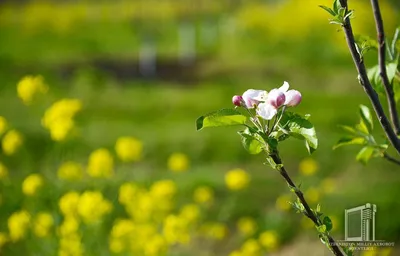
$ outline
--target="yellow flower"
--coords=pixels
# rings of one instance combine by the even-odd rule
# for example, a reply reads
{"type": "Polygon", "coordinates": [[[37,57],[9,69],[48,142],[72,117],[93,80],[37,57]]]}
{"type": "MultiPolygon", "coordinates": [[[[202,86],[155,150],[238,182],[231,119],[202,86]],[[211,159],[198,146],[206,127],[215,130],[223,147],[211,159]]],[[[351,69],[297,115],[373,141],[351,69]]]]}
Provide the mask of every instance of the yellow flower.
{"type": "Polygon", "coordinates": [[[78,163],[70,161],[64,163],[59,167],[58,172],[58,177],[59,179],[70,180],[78,180],[82,179],[83,175],[83,170],[82,166],[78,163]]]}
{"type": "Polygon", "coordinates": [[[131,183],[125,183],[121,185],[119,189],[119,195],[118,199],[121,204],[125,205],[133,202],[134,198],[137,193],[139,189],[135,184],[131,183]]]}
{"type": "Polygon", "coordinates": [[[80,100],[76,99],[63,99],[56,102],[51,106],[47,109],[42,119],[42,123],[43,127],[47,128],[50,132],[52,139],[56,141],[61,141],[65,139],[74,126],[74,121],[73,119],[77,112],[81,111],[82,105],[80,100]]]}
{"type": "Polygon", "coordinates": [[[250,177],[248,173],[241,169],[234,169],[230,171],[225,175],[225,182],[228,188],[232,190],[239,190],[243,189],[247,187],[250,181],[250,177]]]}
{"type": "Polygon", "coordinates": [[[168,169],[174,172],[183,172],[187,170],[189,168],[190,162],[189,158],[184,154],[182,153],[173,153],[168,159],[168,164],[167,162],[168,168],[168,169]]]}
{"type": "Polygon", "coordinates": [[[302,160],[299,165],[299,169],[300,173],[306,176],[310,176],[314,174],[315,174],[319,167],[317,162],[314,159],[310,158],[306,158],[302,160]]]}
{"type": "Polygon", "coordinates": [[[266,231],[262,233],[261,233],[259,237],[259,241],[260,243],[266,250],[271,251],[275,250],[278,246],[278,238],[277,234],[273,231],[266,231]]]}
{"type": "Polygon", "coordinates": [[[172,180],[160,180],[162,181],[157,181],[153,183],[150,189],[150,193],[154,198],[158,199],[171,198],[176,194],[177,188],[175,184],[172,180]]]}
{"type": "Polygon", "coordinates": [[[23,182],[22,185],[22,190],[25,195],[30,196],[34,195],[38,190],[39,188],[43,186],[44,182],[42,176],[39,174],[32,174],[28,176],[27,176],[23,182]]]}
{"type": "Polygon", "coordinates": [[[188,226],[186,221],[179,217],[175,215],[168,215],[164,220],[163,230],[163,234],[166,240],[169,244],[176,244],[174,243],[187,244],[190,240],[190,235],[188,232],[188,226]]]}
{"type": "Polygon", "coordinates": [[[257,223],[252,218],[248,217],[243,217],[239,219],[237,223],[237,227],[240,232],[241,233],[246,236],[250,236],[254,234],[257,228],[257,223]]]}
{"type": "Polygon", "coordinates": [[[202,225],[201,229],[201,233],[207,237],[217,240],[221,240],[225,238],[228,232],[228,230],[225,224],[221,223],[213,222],[209,222],[211,223],[206,223],[202,225]]]}
{"type": "Polygon", "coordinates": [[[0,116],[0,136],[6,132],[8,126],[7,121],[3,116],[0,116]]]}
{"type": "Polygon", "coordinates": [[[246,241],[245,241],[241,248],[243,255],[252,256],[262,255],[261,254],[261,247],[259,243],[256,239],[250,239],[246,241]]]}
{"type": "Polygon", "coordinates": [[[199,219],[200,215],[200,210],[198,206],[194,204],[186,204],[188,205],[184,205],[181,210],[179,216],[190,223],[196,222],[199,219]]]}
{"type": "Polygon", "coordinates": [[[33,100],[35,95],[39,93],[45,94],[46,93],[48,89],[47,85],[44,84],[43,77],[41,76],[26,76],[19,81],[17,85],[17,91],[18,95],[26,105],[27,105],[31,104],[33,100]]]}
{"type": "Polygon", "coordinates": [[[117,141],[115,146],[115,150],[117,154],[118,157],[124,162],[129,162],[138,161],[141,159],[143,146],[142,142],[132,137],[120,137],[117,141]]]}
{"type": "Polygon", "coordinates": [[[305,197],[308,201],[309,203],[314,204],[312,203],[317,203],[320,198],[320,193],[318,189],[311,187],[305,191],[305,197]]]}
{"type": "Polygon", "coordinates": [[[100,148],[92,152],[90,156],[89,157],[89,161],[87,170],[89,175],[93,177],[110,177],[112,176],[114,172],[113,167],[114,169],[114,162],[113,158],[111,154],[108,150],[104,148],[100,148]]]}
{"type": "Polygon", "coordinates": [[[74,217],[68,216],[66,216],[61,224],[58,228],[58,234],[63,237],[65,237],[76,236],[78,231],[79,231],[79,224],[80,226],[79,220],[74,217]]]}
{"type": "Polygon", "coordinates": [[[16,152],[20,147],[21,146],[23,141],[22,136],[18,131],[14,130],[9,130],[5,135],[2,140],[2,146],[4,154],[8,155],[12,155],[16,153],[16,152]]]}
{"type": "Polygon", "coordinates": [[[81,236],[76,233],[72,233],[65,237],[61,237],[59,241],[59,250],[58,255],[61,256],[72,256],[70,255],[77,256],[84,255],[84,248],[82,243],[81,242],[81,236]]]}
{"type": "Polygon", "coordinates": [[[54,225],[54,221],[52,215],[43,211],[36,216],[33,225],[33,230],[35,235],[39,237],[45,237],[49,235],[51,227],[54,225]]]}
{"type": "Polygon", "coordinates": [[[0,232],[0,251],[1,249],[9,240],[9,238],[6,233],[2,232],[0,232]]]}
{"type": "Polygon", "coordinates": [[[59,200],[59,206],[61,213],[65,216],[75,216],[77,213],[77,206],[79,202],[80,197],[79,193],[78,193],[74,191],[70,191],[62,196],[59,200]]]}
{"type": "Polygon", "coordinates": [[[134,222],[130,219],[119,219],[117,220],[116,220],[111,230],[111,234],[110,232],[111,237],[116,238],[120,238],[131,235],[135,230],[135,226],[134,222]]]}
{"type": "Polygon", "coordinates": [[[109,213],[112,209],[112,204],[108,200],[104,199],[102,194],[98,191],[85,191],[80,197],[78,204],[78,213],[83,219],[86,223],[90,223],[100,221],[103,215],[109,213]]]}
{"type": "Polygon", "coordinates": [[[283,211],[287,211],[291,209],[291,205],[289,203],[291,200],[291,196],[287,194],[284,194],[279,196],[276,201],[276,208],[283,211]]]}
{"type": "Polygon", "coordinates": [[[30,221],[30,215],[27,211],[23,210],[22,211],[16,212],[12,214],[9,218],[7,223],[8,225],[9,233],[11,241],[17,241],[23,239],[26,235],[26,233],[29,227],[30,221]]]}
{"type": "Polygon", "coordinates": [[[331,178],[327,178],[321,181],[321,188],[324,194],[330,194],[334,192],[336,188],[336,183],[335,179],[331,178]]]}
{"type": "Polygon", "coordinates": [[[111,238],[109,241],[109,248],[111,252],[117,254],[123,252],[123,251],[125,248],[125,246],[122,240],[120,239],[111,238]]]}
{"type": "Polygon", "coordinates": [[[214,192],[212,189],[212,188],[206,186],[202,186],[197,188],[196,188],[195,192],[194,190],[193,198],[196,203],[207,203],[213,201],[214,197],[214,192]]]}
{"type": "Polygon", "coordinates": [[[8,177],[8,170],[6,166],[2,163],[0,161],[0,180],[3,180],[8,177]]]}
{"type": "Polygon", "coordinates": [[[156,256],[163,255],[163,252],[167,251],[168,245],[164,237],[160,235],[153,235],[144,245],[144,255],[149,256],[156,256]]]}

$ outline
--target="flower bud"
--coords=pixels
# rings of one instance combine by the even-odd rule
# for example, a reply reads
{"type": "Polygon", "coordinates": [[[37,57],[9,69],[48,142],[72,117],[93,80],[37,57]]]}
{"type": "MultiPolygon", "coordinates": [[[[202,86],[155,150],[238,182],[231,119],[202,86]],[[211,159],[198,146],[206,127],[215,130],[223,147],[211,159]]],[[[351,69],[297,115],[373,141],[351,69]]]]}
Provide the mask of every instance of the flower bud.
{"type": "Polygon", "coordinates": [[[286,96],[285,105],[290,106],[296,106],[301,102],[302,98],[302,96],[300,92],[296,90],[290,90],[286,92],[285,95],[286,96]]]}
{"type": "Polygon", "coordinates": [[[266,102],[276,108],[278,108],[284,104],[285,102],[285,94],[281,91],[278,89],[274,89],[270,91],[268,95],[267,100],[266,102]]]}
{"type": "Polygon", "coordinates": [[[232,103],[236,106],[242,106],[243,100],[242,96],[238,95],[234,95],[236,96],[233,96],[232,101],[232,103]]]}

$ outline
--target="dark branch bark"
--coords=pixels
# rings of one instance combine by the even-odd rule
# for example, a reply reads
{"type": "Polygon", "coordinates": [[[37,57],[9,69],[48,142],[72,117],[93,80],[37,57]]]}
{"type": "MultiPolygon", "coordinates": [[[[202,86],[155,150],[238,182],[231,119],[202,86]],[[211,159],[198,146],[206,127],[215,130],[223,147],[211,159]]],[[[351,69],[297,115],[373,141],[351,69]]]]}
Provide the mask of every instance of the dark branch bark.
{"type": "MultiPolygon", "coordinates": [[[[306,200],[304,197],[303,193],[301,191],[294,183],[287,172],[283,166],[279,170],[282,177],[286,180],[287,184],[294,188],[296,196],[297,196],[300,201],[303,205],[305,210],[304,215],[314,222],[314,224],[318,226],[323,225],[311,209],[306,200]]],[[[333,238],[329,235],[328,236],[329,244],[331,248],[333,253],[337,256],[344,256],[344,255],[333,238]]],[[[270,155],[276,164],[282,164],[282,162],[280,158],[277,153],[270,155]]]]}
{"type": "MultiPolygon", "coordinates": [[[[347,43],[359,76],[359,80],[364,90],[368,96],[380,123],[386,135],[390,142],[400,155],[400,141],[394,131],[383,109],[378,96],[371,84],[369,80],[363,60],[360,56],[356,48],[356,44],[354,36],[349,18],[346,19],[343,25],[343,30],[344,30],[347,43]]],[[[346,9],[346,14],[348,10],[347,0],[339,0],[342,7],[346,9]]]]}
{"type": "Polygon", "coordinates": [[[386,153],[385,154],[384,152],[383,157],[389,161],[394,163],[400,165],[400,160],[394,158],[386,153]]]}
{"type": "Polygon", "coordinates": [[[380,9],[379,4],[377,0],[371,0],[371,3],[374,15],[377,33],[377,37],[379,46],[378,50],[378,54],[380,73],[385,90],[388,102],[389,111],[392,123],[395,131],[398,136],[400,133],[400,126],[399,119],[398,115],[393,87],[389,80],[387,75],[386,62],[386,46],[384,30],[383,22],[380,9]]]}

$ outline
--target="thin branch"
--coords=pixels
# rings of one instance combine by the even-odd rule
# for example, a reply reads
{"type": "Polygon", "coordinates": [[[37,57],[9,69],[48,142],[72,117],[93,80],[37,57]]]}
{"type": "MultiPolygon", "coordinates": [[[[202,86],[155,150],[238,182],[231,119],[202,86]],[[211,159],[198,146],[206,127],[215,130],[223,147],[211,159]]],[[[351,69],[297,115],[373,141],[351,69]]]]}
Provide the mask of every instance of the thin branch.
{"type": "Polygon", "coordinates": [[[383,22],[379,4],[377,0],[371,0],[371,3],[374,15],[377,33],[378,43],[379,44],[378,55],[380,71],[380,75],[384,86],[388,102],[389,111],[392,123],[395,131],[398,136],[400,133],[400,124],[398,115],[393,87],[389,80],[387,75],[386,64],[386,46],[384,30],[383,22]]]}
{"type": "MultiPolygon", "coordinates": [[[[348,47],[352,56],[355,65],[359,76],[359,81],[370,100],[375,112],[382,127],[387,137],[395,149],[400,155],[400,141],[394,131],[383,109],[378,96],[371,84],[369,80],[363,60],[360,56],[357,50],[353,32],[350,21],[348,16],[344,22],[343,27],[348,47]]],[[[346,9],[346,12],[348,12],[347,0],[339,0],[342,7],[346,9]]]]}
{"type": "MultiPolygon", "coordinates": [[[[301,190],[296,186],[283,166],[279,169],[281,176],[285,179],[289,186],[293,187],[295,191],[295,193],[298,198],[303,205],[305,210],[304,215],[314,222],[314,224],[318,226],[322,225],[321,221],[320,221],[311,209],[304,196],[301,190]]],[[[333,238],[329,235],[327,235],[332,252],[337,256],[344,256],[344,255],[333,238]]],[[[281,166],[282,162],[278,154],[279,153],[274,153],[270,155],[275,163],[281,166]]]]}
{"type": "Polygon", "coordinates": [[[400,160],[394,158],[386,153],[385,154],[384,152],[383,157],[389,161],[394,163],[400,165],[400,160]]]}

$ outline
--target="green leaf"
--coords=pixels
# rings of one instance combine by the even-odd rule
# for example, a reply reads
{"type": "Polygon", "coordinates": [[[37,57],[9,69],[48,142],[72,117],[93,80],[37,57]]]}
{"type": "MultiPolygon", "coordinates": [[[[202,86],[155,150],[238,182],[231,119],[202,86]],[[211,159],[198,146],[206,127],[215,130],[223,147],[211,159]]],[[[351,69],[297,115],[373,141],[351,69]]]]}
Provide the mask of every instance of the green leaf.
{"type": "Polygon", "coordinates": [[[360,115],[362,120],[367,128],[367,129],[369,133],[372,132],[373,128],[373,119],[370,111],[368,107],[364,105],[360,105],[360,115]]]}
{"type": "MultiPolygon", "coordinates": [[[[383,83],[380,74],[380,70],[379,65],[377,65],[373,67],[369,69],[368,68],[367,74],[370,81],[373,87],[377,92],[381,94],[385,94],[385,91],[383,83]]],[[[387,74],[390,84],[391,83],[395,76],[397,68],[398,63],[397,62],[392,62],[387,64],[386,66],[387,74]]]]}
{"type": "Polygon", "coordinates": [[[319,233],[325,233],[327,229],[326,225],[319,225],[321,226],[317,226],[316,228],[319,233]]]}
{"type": "Polygon", "coordinates": [[[359,161],[364,164],[368,164],[367,163],[373,155],[374,151],[374,147],[370,146],[364,146],[359,152],[356,157],[356,160],[359,161]]]}
{"type": "Polygon", "coordinates": [[[323,220],[323,224],[326,226],[326,230],[329,232],[331,229],[332,231],[333,225],[331,219],[327,216],[325,216],[323,220]]]}
{"type": "Polygon", "coordinates": [[[199,117],[196,121],[196,126],[197,130],[201,130],[202,128],[211,127],[229,126],[236,125],[241,125],[246,123],[247,119],[247,117],[243,115],[238,111],[233,109],[221,109],[221,110],[213,112],[203,116],[199,117]]]}
{"type": "Polygon", "coordinates": [[[285,113],[280,122],[281,126],[284,130],[288,130],[290,135],[297,138],[304,139],[306,142],[306,146],[310,154],[317,149],[318,145],[318,141],[315,129],[311,122],[304,118],[299,115],[289,112],[285,112],[285,113]]]}
{"type": "Polygon", "coordinates": [[[320,5],[318,6],[323,9],[333,16],[337,15],[336,14],[332,9],[326,6],[320,5]]]}
{"type": "Polygon", "coordinates": [[[317,204],[316,212],[319,213],[321,212],[321,208],[320,204],[317,204]]]}
{"type": "Polygon", "coordinates": [[[349,126],[341,125],[339,125],[339,127],[349,134],[357,136],[359,135],[358,131],[354,128],[349,126]]]}
{"type": "Polygon", "coordinates": [[[241,137],[242,137],[242,143],[244,148],[251,154],[258,154],[263,151],[264,145],[262,142],[262,138],[257,134],[250,134],[248,129],[244,130],[246,131],[242,131],[238,132],[241,137]]]}
{"type": "Polygon", "coordinates": [[[342,146],[349,145],[362,145],[366,143],[366,142],[365,138],[359,137],[345,136],[347,137],[342,137],[333,147],[334,150],[342,146]]]}

